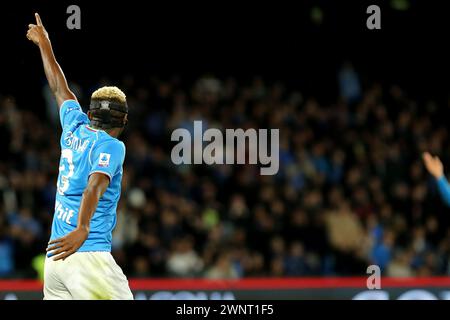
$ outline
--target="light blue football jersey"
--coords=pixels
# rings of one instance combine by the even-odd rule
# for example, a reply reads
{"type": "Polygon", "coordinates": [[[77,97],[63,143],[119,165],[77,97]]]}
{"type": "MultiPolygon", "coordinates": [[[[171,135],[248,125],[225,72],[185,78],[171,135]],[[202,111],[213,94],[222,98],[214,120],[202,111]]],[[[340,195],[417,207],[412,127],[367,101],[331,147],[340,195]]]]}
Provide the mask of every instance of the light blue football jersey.
{"type": "Polygon", "coordinates": [[[112,233],[116,223],[116,211],[121,192],[121,183],[123,172],[123,165],[125,154],[125,144],[104,131],[90,128],[88,116],[82,110],[79,103],[74,100],[66,100],[60,108],[60,119],[63,130],[60,141],[61,151],[54,216],[52,225],[51,240],[62,237],[75,229],[78,221],[78,215],[83,193],[87,186],[89,177],[92,173],[101,172],[109,177],[110,183],[106,191],[100,199],[96,210],[91,220],[89,237],[78,250],[79,252],[94,251],[111,251],[112,233]]]}

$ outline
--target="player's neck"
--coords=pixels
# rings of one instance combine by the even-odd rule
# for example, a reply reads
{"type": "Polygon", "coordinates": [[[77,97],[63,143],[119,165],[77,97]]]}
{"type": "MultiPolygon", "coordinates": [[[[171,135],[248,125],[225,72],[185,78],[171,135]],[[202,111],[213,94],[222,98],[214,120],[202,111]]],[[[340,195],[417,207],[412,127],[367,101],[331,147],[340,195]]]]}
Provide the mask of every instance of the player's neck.
{"type": "Polygon", "coordinates": [[[121,128],[104,129],[96,127],[97,126],[88,125],[88,129],[89,128],[96,131],[103,131],[107,133],[111,136],[115,138],[118,138],[120,135],[123,129],[121,128]]]}
{"type": "Polygon", "coordinates": [[[109,134],[111,136],[115,138],[118,138],[120,135],[122,131],[122,128],[114,128],[110,129],[104,131],[109,134]]]}

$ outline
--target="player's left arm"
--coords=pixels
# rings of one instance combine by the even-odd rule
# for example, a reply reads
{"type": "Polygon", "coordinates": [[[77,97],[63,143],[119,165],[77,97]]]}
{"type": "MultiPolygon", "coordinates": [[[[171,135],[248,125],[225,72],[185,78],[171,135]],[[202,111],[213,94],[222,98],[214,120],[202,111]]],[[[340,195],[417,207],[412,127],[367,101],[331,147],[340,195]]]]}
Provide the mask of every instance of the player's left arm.
{"type": "Polygon", "coordinates": [[[78,218],[77,228],[65,236],[61,238],[50,241],[47,251],[51,251],[56,250],[51,254],[55,256],[54,261],[64,259],[77,251],[83,244],[88,237],[90,230],[90,222],[92,217],[95,212],[100,199],[108,187],[110,181],[108,176],[99,172],[97,172],[90,175],[88,185],[83,193],[78,218]]]}

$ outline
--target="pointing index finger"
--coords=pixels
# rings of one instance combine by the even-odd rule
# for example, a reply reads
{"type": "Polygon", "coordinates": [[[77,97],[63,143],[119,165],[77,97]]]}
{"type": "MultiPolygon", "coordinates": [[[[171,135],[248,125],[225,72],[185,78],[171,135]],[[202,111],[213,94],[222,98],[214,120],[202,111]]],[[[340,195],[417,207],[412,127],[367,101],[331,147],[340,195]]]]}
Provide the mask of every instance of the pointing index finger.
{"type": "Polygon", "coordinates": [[[43,26],[41,19],[38,13],[35,13],[36,21],[38,26],[43,26]]]}

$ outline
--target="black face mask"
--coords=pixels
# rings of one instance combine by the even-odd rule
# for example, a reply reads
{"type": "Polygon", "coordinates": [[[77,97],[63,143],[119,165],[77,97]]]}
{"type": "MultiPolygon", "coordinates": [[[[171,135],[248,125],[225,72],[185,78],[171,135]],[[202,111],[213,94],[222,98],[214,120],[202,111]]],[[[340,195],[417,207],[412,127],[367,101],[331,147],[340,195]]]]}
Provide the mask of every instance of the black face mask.
{"type": "Polygon", "coordinates": [[[128,112],[128,107],[126,103],[122,104],[114,102],[107,100],[91,100],[90,111],[92,116],[91,120],[91,124],[95,127],[103,129],[120,128],[124,127],[125,123],[125,116],[128,112]],[[111,113],[112,110],[116,111],[114,117],[111,113]],[[116,113],[121,114],[117,117],[116,113]]]}

